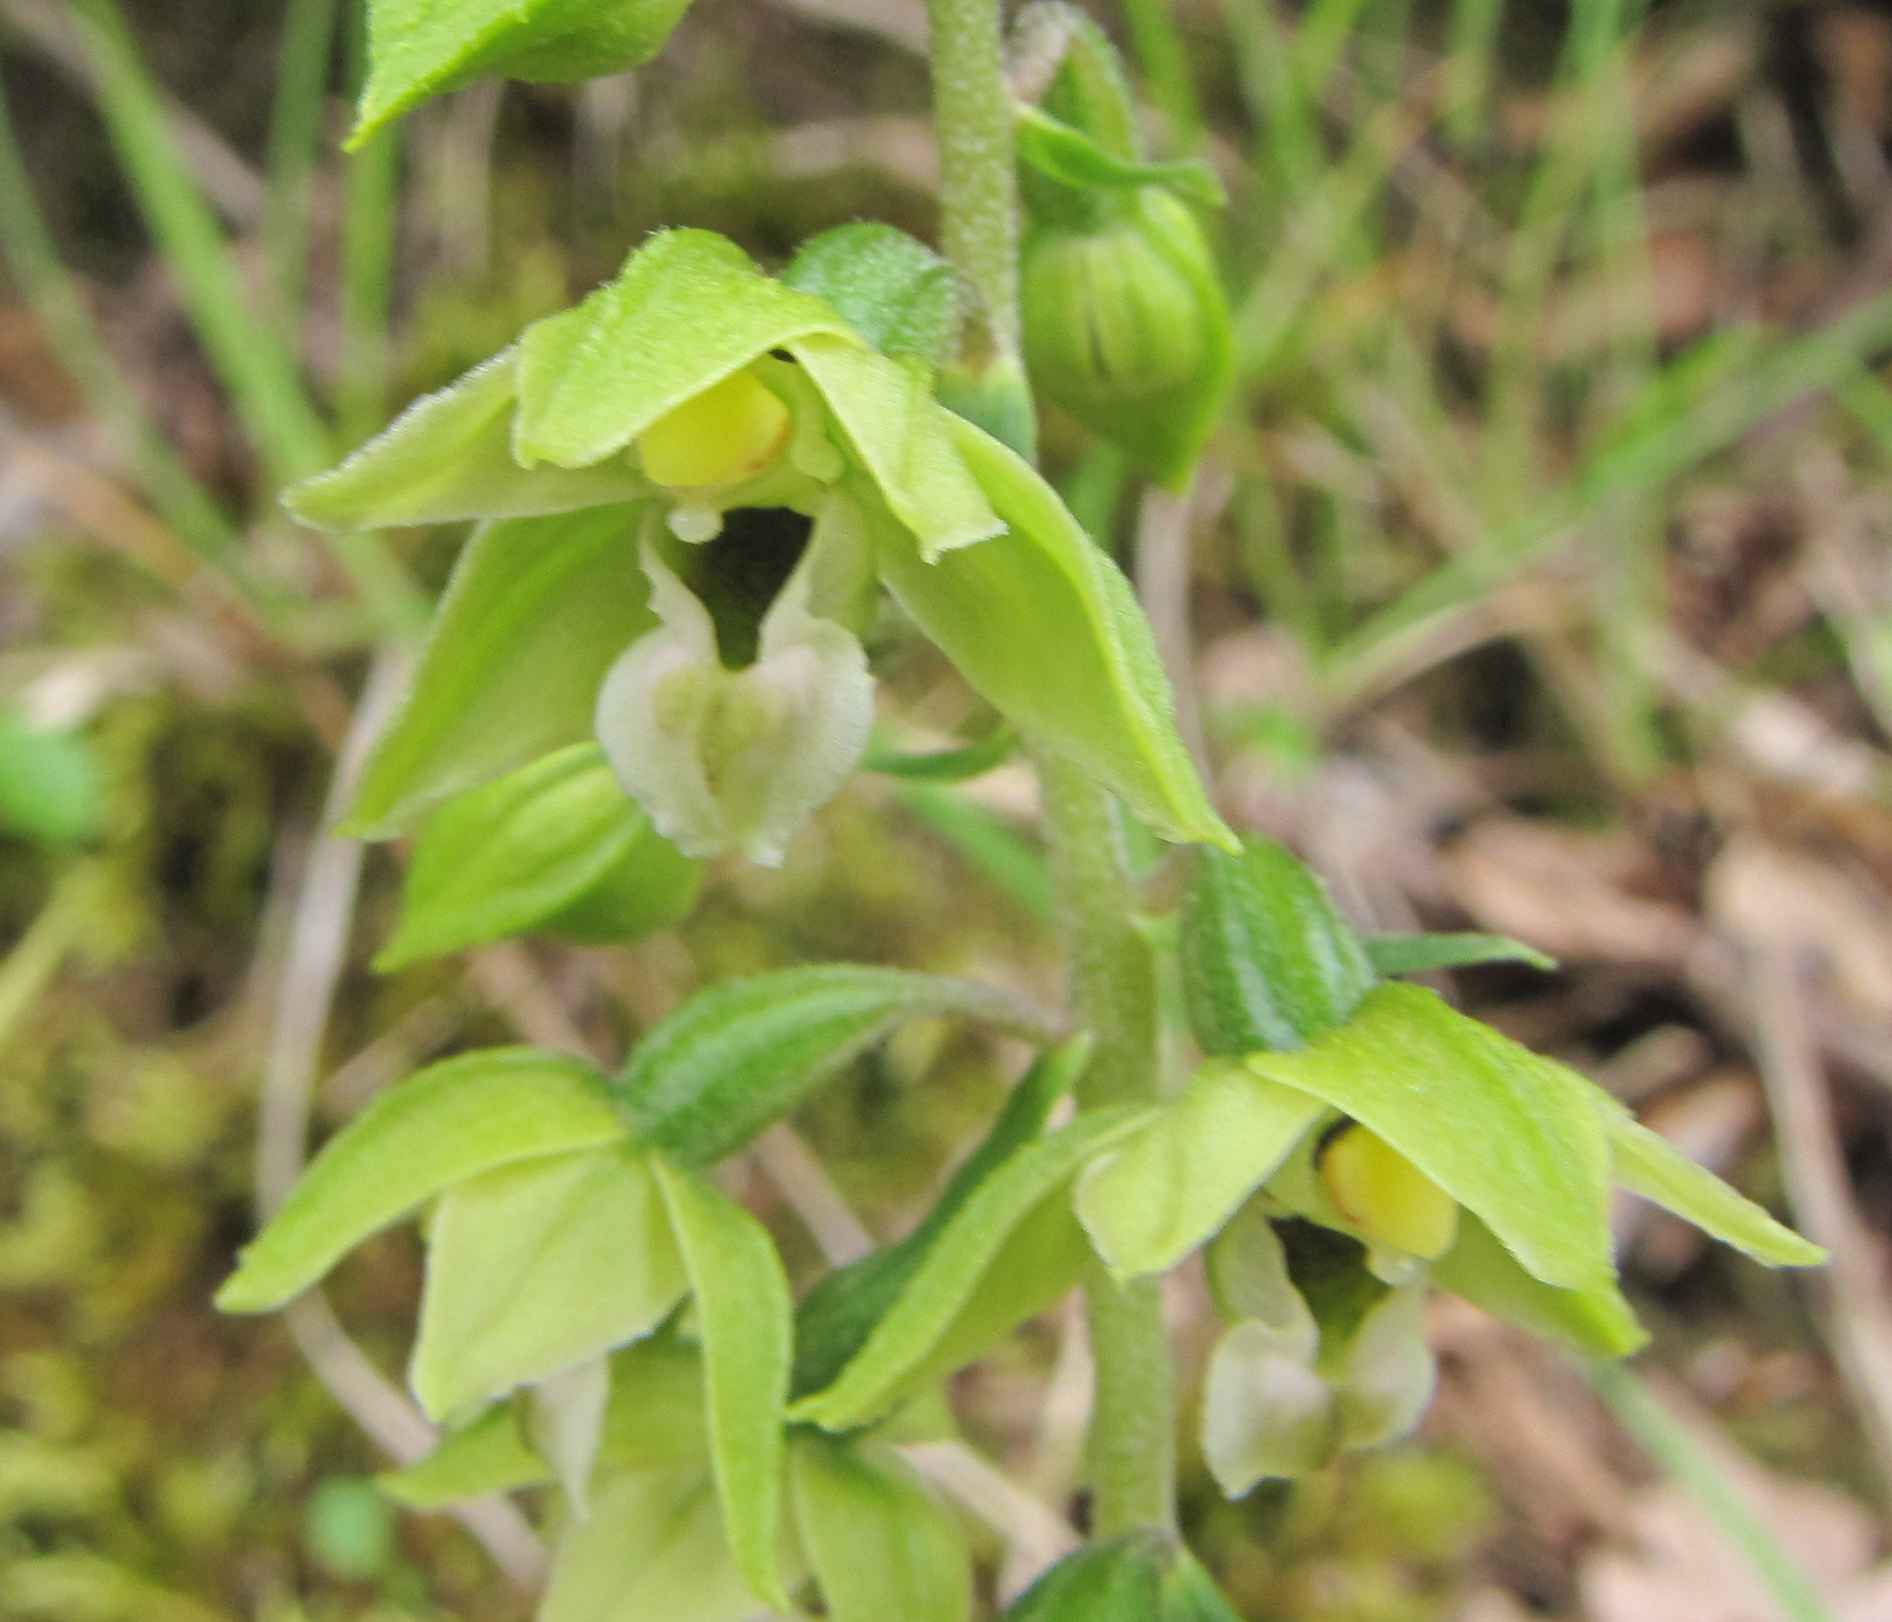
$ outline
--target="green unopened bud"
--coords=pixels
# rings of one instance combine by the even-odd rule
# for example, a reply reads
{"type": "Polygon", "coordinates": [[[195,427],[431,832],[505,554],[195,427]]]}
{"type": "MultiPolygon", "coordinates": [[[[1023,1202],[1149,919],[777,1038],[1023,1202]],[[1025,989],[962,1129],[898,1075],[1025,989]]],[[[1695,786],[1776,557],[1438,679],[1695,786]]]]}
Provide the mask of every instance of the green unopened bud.
{"type": "Polygon", "coordinates": [[[1060,220],[1045,223],[1032,230],[1024,247],[1022,293],[1027,361],[1035,383],[1046,396],[1100,436],[1112,440],[1159,479],[1175,485],[1187,477],[1224,401],[1231,370],[1230,318],[1207,243],[1189,210],[1162,188],[1150,186],[1128,194],[1087,229],[1060,220]]]}
{"type": "Polygon", "coordinates": [[[1458,1235],[1459,1205],[1407,1158],[1363,1126],[1354,1123],[1326,1145],[1320,1159],[1320,1177],[1325,1190],[1341,1213],[1370,1241],[1411,1256],[1433,1261],[1445,1253],[1458,1235]]]}

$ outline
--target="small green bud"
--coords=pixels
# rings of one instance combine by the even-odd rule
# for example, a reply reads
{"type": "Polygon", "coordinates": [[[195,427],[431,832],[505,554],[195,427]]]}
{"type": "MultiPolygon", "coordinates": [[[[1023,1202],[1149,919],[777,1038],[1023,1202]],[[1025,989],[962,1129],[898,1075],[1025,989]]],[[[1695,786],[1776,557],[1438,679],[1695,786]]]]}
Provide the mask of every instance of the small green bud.
{"type": "Polygon", "coordinates": [[[1165,189],[1148,185],[1114,199],[1088,227],[1063,219],[1041,222],[1028,235],[1022,258],[1022,294],[1027,363],[1035,382],[1047,397],[1102,437],[1114,441],[1164,483],[1177,484],[1187,477],[1225,399],[1231,372],[1230,317],[1208,244],[1190,211],[1165,189]]]}

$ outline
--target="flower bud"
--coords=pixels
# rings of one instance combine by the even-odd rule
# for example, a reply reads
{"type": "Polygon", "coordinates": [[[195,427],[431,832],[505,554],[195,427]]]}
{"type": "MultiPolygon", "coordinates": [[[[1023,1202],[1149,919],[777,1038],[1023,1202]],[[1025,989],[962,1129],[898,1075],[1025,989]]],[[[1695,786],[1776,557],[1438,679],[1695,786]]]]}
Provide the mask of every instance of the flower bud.
{"type": "Polygon", "coordinates": [[[1232,365],[1229,314],[1207,243],[1189,210],[1162,188],[1148,185],[1103,209],[1088,228],[1068,220],[1047,220],[1028,235],[1022,259],[1022,293],[1027,363],[1042,393],[1097,434],[1113,441],[1165,483],[1185,479],[1223,403],[1232,365]]]}
{"type": "Polygon", "coordinates": [[[751,373],[739,370],[671,410],[639,435],[637,445],[645,473],[654,483],[674,489],[698,489],[742,483],[761,474],[787,445],[792,429],[790,409],[751,373]]]}
{"type": "Polygon", "coordinates": [[[1357,1122],[1345,1128],[1326,1145],[1319,1160],[1322,1186],[1337,1208],[1371,1243],[1426,1260],[1435,1260],[1449,1250],[1458,1232],[1458,1204],[1408,1159],[1357,1122]]]}

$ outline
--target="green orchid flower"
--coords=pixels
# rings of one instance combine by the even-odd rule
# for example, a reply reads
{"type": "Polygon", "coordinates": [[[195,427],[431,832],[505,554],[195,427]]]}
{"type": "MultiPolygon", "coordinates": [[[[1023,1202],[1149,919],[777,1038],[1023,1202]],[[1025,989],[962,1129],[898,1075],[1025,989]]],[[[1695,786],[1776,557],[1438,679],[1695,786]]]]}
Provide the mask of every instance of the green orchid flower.
{"type": "Polygon", "coordinates": [[[366,838],[399,834],[437,802],[574,742],[595,740],[657,829],[692,857],[730,850],[774,864],[795,830],[849,778],[867,746],[873,691],[860,635],[877,580],[1020,732],[1088,767],[1165,837],[1229,842],[1182,747],[1151,639],[1126,583],[1027,464],[933,399],[931,357],[953,335],[941,265],[915,243],[891,253],[884,234],[853,230],[811,244],[783,281],[764,276],[733,244],[703,231],[664,231],[633,254],[619,277],[574,309],[536,324],[509,350],[411,408],[380,437],[287,498],[304,521],[333,529],[475,520],[481,524],[453,574],[408,699],[366,767],[349,828],[366,838]]]}

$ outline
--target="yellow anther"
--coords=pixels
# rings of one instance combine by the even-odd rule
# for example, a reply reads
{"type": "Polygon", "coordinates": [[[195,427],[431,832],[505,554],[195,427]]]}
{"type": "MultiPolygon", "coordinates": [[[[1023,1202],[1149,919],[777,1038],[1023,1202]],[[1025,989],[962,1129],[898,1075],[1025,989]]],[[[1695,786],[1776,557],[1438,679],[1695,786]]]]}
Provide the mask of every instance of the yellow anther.
{"type": "Polygon", "coordinates": [[[779,455],[789,439],[792,425],[788,407],[748,372],[737,372],[670,411],[644,431],[637,441],[644,471],[655,483],[672,488],[687,489],[732,485],[757,476],[779,455]]]}
{"type": "Polygon", "coordinates": [[[1443,1255],[1456,1239],[1459,1205],[1409,1160],[1365,1127],[1354,1123],[1327,1144],[1319,1161],[1322,1184],[1342,1214],[1373,1242],[1429,1261],[1443,1255]]]}

